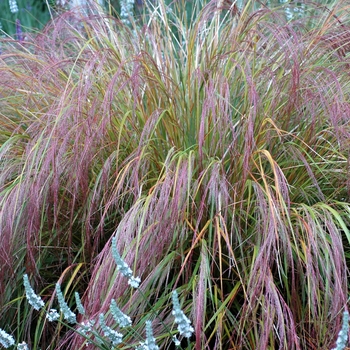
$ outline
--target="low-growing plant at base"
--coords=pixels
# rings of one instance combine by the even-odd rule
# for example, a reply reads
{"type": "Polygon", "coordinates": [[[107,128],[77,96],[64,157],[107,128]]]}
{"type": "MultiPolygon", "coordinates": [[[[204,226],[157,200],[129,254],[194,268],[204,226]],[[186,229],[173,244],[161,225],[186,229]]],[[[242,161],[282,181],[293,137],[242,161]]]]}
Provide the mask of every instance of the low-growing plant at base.
{"type": "MultiPolygon", "coordinates": [[[[53,322],[57,321],[67,326],[84,339],[85,345],[93,344],[95,348],[104,349],[109,349],[111,344],[113,348],[120,344],[124,346],[123,342],[123,334],[115,330],[107,325],[104,313],[100,314],[98,320],[89,319],[78,323],[76,316],[72,311],[66,302],[62,293],[60,284],[58,282],[55,289],[61,315],[55,309],[45,310],[44,311],[49,322],[53,322]],[[69,327],[69,325],[78,325],[78,328],[69,327]]],[[[190,338],[194,330],[189,319],[186,317],[181,309],[177,292],[173,291],[172,295],[173,305],[173,309],[172,313],[175,318],[175,322],[178,326],[178,333],[186,338],[190,338]]],[[[113,255],[116,260],[118,270],[122,275],[128,279],[128,283],[134,288],[138,288],[141,280],[133,276],[129,267],[118,254],[115,245],[115,240],[112,240],[112,247],[113,255]]],[[[129,316],[125,315],[118,307],[115,300],[112,299],[110,305],[110,312],[117,326],[122,329],[128,328],[130,333],[132,333],[132,322],[129,316]]],[[[44,303],[41,297],[36,294],[30,285],[28,276],[25,274],[23,277],[25,291],[27,300],[32,307],[38,311],[44,308],[44,303]]],[[[135,349],[142,350],[157,350],[156,340],[153,335],[152,326],[152,322],[148,319],[145,323],[146,331],[146,340],[138,345],[134,346],[135,349]]],[[[15,344],[14,338],[3,330],[0,329],[0,342],[5,349],[15,344]]],[[[75,298],[79,314],[85,317],[85,309],[82,304],[78,293],[76,291],[75,298]]],[[[174,342],[179,348],[181,343],[170,329],[167,329],[170,337],[174,342]]],[[[23,342],[17,344],[17,349],[23,349],[28,348],[27,343],[23,342]]],[[[136,335],[141,338],[140,334],[136,335]]]]}

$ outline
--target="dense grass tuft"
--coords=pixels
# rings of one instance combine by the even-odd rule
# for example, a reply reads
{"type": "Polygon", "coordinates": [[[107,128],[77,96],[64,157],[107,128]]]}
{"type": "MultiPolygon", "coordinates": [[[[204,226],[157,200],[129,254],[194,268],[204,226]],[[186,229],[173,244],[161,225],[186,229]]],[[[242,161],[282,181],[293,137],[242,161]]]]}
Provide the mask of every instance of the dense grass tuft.
{"type": "MultiPolygon", "coordinates": [[[[349,292],[347,279],[350,258],[349,203],[349,65],[347,61],[348,7],[341,1],[327,11],[310,3],[305,16],[288,21],[284,9],[256,8],[255,3],[249,0],[243,8],[222,7],[216,2],[195,5],[190,20],[182,3],[150,5],[130,28],[113,18],[96,13],[82,19],[77,12],[68,12],[52,21],[42,32],[21,42],[4,40],[0,57],[0,189],[0,288],[1,328],[12,329],[17,338],[27,341],[33,349],[81,348],[84,339],[60,325],[54,326],[25,305],[21,278],[26,272],[49,308],[54,302],[52,295],[58,278],[66,300],[73,300],[74,291],[78,291],[87,314],[80,321],[98,319],[100,312],[107,313],[112,298],[132,318],[136,334],[143,334],[146,321],[154,319],[154,309],[159,316],[153,323],[153,332],[161,349],[171,348],[167,329],[175,329],[171,312],[171,294],[176,287],[185,314],[192,320],[195,335],[190,339],[192,349],[330,349],[335,344],[349,292]],[[125,280],[117,274],[111,248],[113,236],[122,256],[142,282],[139,289],[131,292],[125,280]]],[[[130,334],[127,341],[136,343],[139,339],[130,334]]]]}

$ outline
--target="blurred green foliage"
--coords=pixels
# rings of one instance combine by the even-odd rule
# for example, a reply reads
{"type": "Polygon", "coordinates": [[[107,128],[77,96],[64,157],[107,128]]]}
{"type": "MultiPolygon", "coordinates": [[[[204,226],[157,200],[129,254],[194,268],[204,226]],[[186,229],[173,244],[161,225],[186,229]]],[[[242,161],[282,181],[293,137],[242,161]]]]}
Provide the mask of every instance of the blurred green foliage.
{"type": "Polygon", "coordinates": [[[0,0],[0,23],[3,34],[7,34],[13,37],[16,33],[16,21],[19,22],[23,30],[24,31],[28,31],[39,30],[47,23],[50,18],[49,12],[45,1],[31,0],[16,0],[18,11],[13,13],[10,9],[10,4],[8,0],[0,0]]]}
{"type": "MultiPolygon", "coordinates": [[[[10,10],[9,0],[0,0],[0,28],[3,32],[4,35],[9,35],[14,37],[16,33],[16,22],[18,19],[23,31],[34,31],[42,29],[45,24],[50,20],[50,14],[47,5],[48,3],[54,10],[56,6],[56,0],[12,0],[18,5],[18,12],[12,13],[10,10]]],[[[260,2],[256,1],[256,6],[260,7],[261,6],[274,7],[290,2],[290,7],[286,9],[286,15],[289,17],[297,15],[302,16],[305,10],[304,3],[305,2],[289,0],[268,0],[260,2]]],[[[117,16],[120,10],[119,0],[108,0],[107,12],[117,16]]],[[[177,2],[186,2],[187,18],[191,20],[193,9],[193,1],[189,0],[178,0],[177,2]]],[[[141,8],[142,0],[135,0],[135,13],[138,14],[143,9],[141,8]]],[[[239,8],[243,7],[247,0],[237,0],[236,3],[239,8]]],[[[318,3],[328,5],[335,0],[322,0],[318,3]]],[[[169,3],[173,1],[168,1],[169,3]]]]}

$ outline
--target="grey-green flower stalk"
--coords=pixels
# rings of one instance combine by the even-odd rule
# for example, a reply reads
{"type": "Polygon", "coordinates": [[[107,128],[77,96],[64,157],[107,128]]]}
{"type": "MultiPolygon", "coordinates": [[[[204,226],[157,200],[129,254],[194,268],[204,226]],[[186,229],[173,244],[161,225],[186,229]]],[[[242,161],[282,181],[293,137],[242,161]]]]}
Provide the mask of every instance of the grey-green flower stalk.
{"type": "Polygon", "coordinates": [[[34,309],[39,310],[44,306],[44,303],[40,296],[36,295],[29,282],[29,279],[27,274],[26,273],[23,277],[24,285],[25,289],[26,297],[29,303],[34,309]]]}
{"type": "Polygon", "coordinates": [[[146,341],[141,343],[140,345],[136,347],[136,350],[158,350],[159,348],[156,344],[156,339],[155,339],[153,334],[152,325],[151,321],[146,321],[146,341]]]}
{"type": "Polygon", "coordinates": [[[180,334],[189,339],[194,331],[194,330],[189,319],[186,316],[182,310],[181,310],[177,292],[173,290],[172,297],[173,305],[173,309],[172,314],[173,314],[175,318],[175,322],[176,322],[178,326],[178,330],[180,334]]]}
{"type": "Polygon", "coordinates": [[[85,309],[82,304],[81,301],[80,297],[78,293],[79,292],[75,292],[75,298],[78,311],[80,314],[85,315],[85,309]]]}
{"type": "Polygon", "coordinates": [[[60,316],[56,309],[49,309],[51,310],[47,313],[46,318],[47,318],[49,322],[53,322],[58,320],[60,316]]]}
{"type": "Polygon", "coordinates": [[[14,339],[11,335],[4,331],[5,330],[0,329],[0,343],[4,348],[8,348],[16,343],[14,339]]]}
{"type": "Polygon", "coordinates": [[[141,281],[140,277],[134,277],[132,273],[132,271],[125,261],[123,260],[119,254],[118,249],[117,251],[116,239],[114,236],[112,239],[112,255],[117,265],[117,267],[120,272],[124,277],[128,278],[128,284],[134,288],[138,288],[141,281]]]}
{"type": "Polygon", "coordinates": [[[24,342],[20,343],[17,345],[17,350],[29,350],[28,344],[24,342]]]}
{"type": "Polygon", "coordinates": [[[18,12],[19,10],[17,3],[17,1],[15,0],[9,0],[9,2],[10,12],[13,13],[13,14],[18,12]]]}
{"type": "Polygon", "coordinates": [[[151,321],[147,320],[149,321],[146,321],[146,340],[145,345],[146,345],[148,350],[158,350],[159,348],[156,344],[156,339],[155,339],[153,334],[152,325],[151,321]]]}
{"type": "Polygon", "coordinates": [[[336,347],[333,349],[331,350],[344,350],[347,344],[348,339],[349,323],[349,312],[344,310],[342,324],[342,328],[338,334],[338,337],[336,343],[336,347]]]}
{"type": "Polygon", "coordinates": [[[56,293],[60,308],[60,310],[63,314],[64,315],[64,319],[69,323],[74,324],[76,323],[76,316],[71,310],[66,302],[65,303],[64,297],[62,293],[61,288],[59,283],[56,283],[56,293]]]}
{"type": "Polygon", "coordinates": [[[124,24],[129,25],[131,25],[130,19],[134,18],[133,17],[134,5],[134,0],[121,0],[120,3],[120,14],[121,20],[124,24]]]}

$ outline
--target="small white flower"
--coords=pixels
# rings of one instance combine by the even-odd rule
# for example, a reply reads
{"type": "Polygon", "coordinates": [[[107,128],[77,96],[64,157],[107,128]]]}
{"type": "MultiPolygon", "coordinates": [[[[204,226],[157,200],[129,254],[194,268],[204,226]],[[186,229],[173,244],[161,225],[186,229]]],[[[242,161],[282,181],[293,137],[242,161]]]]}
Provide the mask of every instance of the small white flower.
{"type": "Polygon", "coordinates": [[[89,321],[81,323],[79,328],[76,330],[81,333],[85,336],[86,336],[92,331],[94,324],[95,326],[95,321],[93,320],[89,320],[89,321]]]}
{"type": "Polygon", "coordinates": [[[189,319],[186,316],[182,310],[181,310],[178,298],[178,295],[176,291],[173,291],[172,296],[173,305],[173,309],[172,313],[175,317],[175,322],[176,322],[178,326],[178,330],[180,334],[189,339],[194,331],[194,330],[189,319]]]}
{"type": "Polygon", "coordinates": [[[133,277],[133,276],[129,278],[128,283],[130,286],[136,289],[138,288],[141,282],[141,281],[140,277],[133,277]]]}
{"type": "Polygon", "coordinates": [[[112,329],[108,326],[106,324],[104,319],[104,315],[101,313],[99,317],[99,322],[102,330],[105,336],[111,340],[114,346],[120,344],[122,341],[123,335],[112,329]]]}
{"type": "Polygon", "coordinates": [[[123,313],[118,307],[115,300],[113,298],[111,301],[110,307],[111,313],[114,319],[118,325],[122,328],[127,327],[132,325],[132,323],[131,318],[123,313]]]}
{"type": "Polygon", "coordinates": [[[10,12],[13,13],[13,14],[18,12],[19,11],[18,6],[16,0],[9,0],[9,2],[10,12]]]}
{"type": "Polygon", "coordinates": [[[78,311],[80,314],[85,315],[85,309],[82,304],[81,301],[80,297],[78,293],[79,292],[75,292],[75,298],[77,306],[78,311]]]}
{"type": "Polygon", "coordinates": [[[154,339],[152,328],[151,321],[146,321],[146,340],[145,342],[141,342],[136,348],[135,350],[157,350],[160,348],[156,345],[155,341],[155,337],[154,339]]]}
{"type": "Polygon", "coordinates": [[[15,344],[15,340],[11,335],[4,331],[5,330],[0,329],[0,343],[4,348],[8,348],[13,345],[15,344]]]}
{"type": "Polygon", "coordinates": [[[47,313],[46,318],[47,318],[49,322],[53,322],[58,320],[60,316],[56,309],[50,309],[49,313],[47,313]]]}
{"type": "Polygon", "coordinates": [[[146,321],[146,340],[144,344],[145,348],[148,350],[158,350],[159,348],[156,344],[156,340],[153,335],[152,325],[151,321],[146,321]]]}
{"type": "Polygon", "coordinates": [[[338,337],[336,343],[336,348],[332,349],[335,350],[341,350],[345,349],[348,340],[349,320],[349,313],[348,311],[344,311],[343,316],[342,328],[338,334],[338,337]]]}
{"type": "Polygon", "coordinates": [[[121,0],[120,3],[120,14],[121,20],[124,24],[129,25],[131,25],[130,19],[134,18],[133,17],[134,1],[135,0],[121,0]]]}
{"type": "Polygon", "coordinates": [[[28,345],[24,342],[20,343],[17,345],[17,350],[29,350],[29,349],[28,345]]]}
{"type": "Polygon", "coordinates": [[[175,345],[176,346],[180,346],[181,344],[181,343],[177,338],[176,336],[173,336],[173,341],[175,345]]]}
{"type": "Polygon", "coordinates": [[[117,267],[120,272],[124,277],[128,278],[128,284],[134,288],[138,288],[141,281],[140,277],[135,277],[132,275],[132,271],[125,261],[123,260],[119,254],[118,249],[117,251],[116,239],[114,236],[112,239],[112,255],[117,265],[117,267]]]}
{"type": "Polygon", "coordinates": [[[63,314],[64,315],[64,319],[67,320],[68,323],[75,324],[76,322],[76,316],[71,310],[66,302],[65,303],[64,297],[62,293],[61,288],[59,283],[56,283],[56,293],[60,308],[60,310],[63,314]]]}
{"type": "Polygon", "coordinates": [[[44,306],[44,303],[40,296],[36,295],[36,294],[30,285],[29,281],[28,276],[26,273],[23,277],[24,285],[25,289],[26,297],[29,303],[34,309],[39,310],[44,306]]]}

